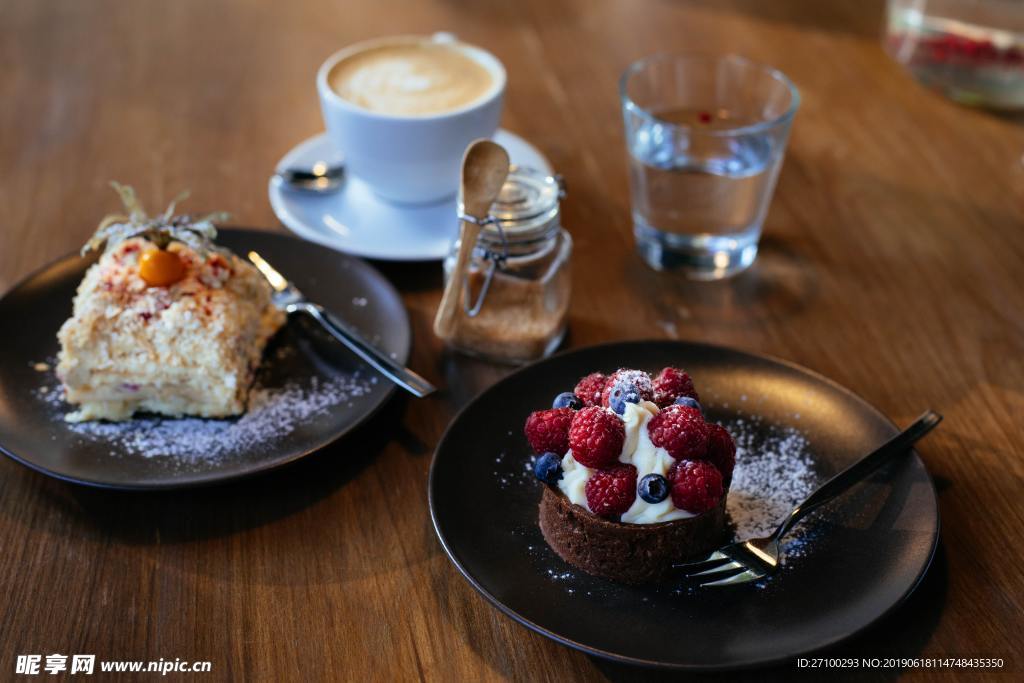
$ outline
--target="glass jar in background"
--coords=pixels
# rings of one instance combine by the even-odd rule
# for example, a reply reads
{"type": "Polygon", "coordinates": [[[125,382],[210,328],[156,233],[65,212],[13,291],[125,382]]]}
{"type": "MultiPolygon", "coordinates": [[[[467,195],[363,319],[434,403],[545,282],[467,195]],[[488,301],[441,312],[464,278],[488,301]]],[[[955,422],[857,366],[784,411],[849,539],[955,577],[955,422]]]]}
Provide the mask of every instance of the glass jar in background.
{"type": "MultiPolygon", "coordinates": [[[[539,359],[552,353],[564,339],[571,290],[570,273],[572,237],[560,224],[560,199],[565,195],[560,179],[530,168],[513,165],[498,198],[491,207],[490,220],[482,229],[467,269],[462,301],[450,346],[464,353],[496,361],[517,364],[539,359]]],[[[455,240],[444,263],[445,285],[452,276],[461,241],[455,240]]]]}
{"type": "Polygon", "coordinates": [[[960,103],[1004,110],[1024,110],[1024,3],[1019,0],[889,0],[885,42],[887,51],[919,81],[960,103]]]}

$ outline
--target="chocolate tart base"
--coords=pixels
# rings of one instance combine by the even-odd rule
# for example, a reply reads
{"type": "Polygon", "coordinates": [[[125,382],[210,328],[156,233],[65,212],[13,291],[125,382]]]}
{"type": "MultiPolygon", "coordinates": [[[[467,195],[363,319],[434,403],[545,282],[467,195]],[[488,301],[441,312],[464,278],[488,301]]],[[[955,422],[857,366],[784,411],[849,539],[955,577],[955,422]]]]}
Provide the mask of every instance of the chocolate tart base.
{"type": "Polygon", "coordinates": [[[695,517],[650,525],[627,524],[606,520],[571,502],[555,487],[545,486],[540,505],[539,522],[542,533],[549,546],[565,561],[590,574],[630,584],[652,583],[669,579],[673,572],[671,565],[708,554],[726,541],[725,495],[717,507],[695,517]]]}

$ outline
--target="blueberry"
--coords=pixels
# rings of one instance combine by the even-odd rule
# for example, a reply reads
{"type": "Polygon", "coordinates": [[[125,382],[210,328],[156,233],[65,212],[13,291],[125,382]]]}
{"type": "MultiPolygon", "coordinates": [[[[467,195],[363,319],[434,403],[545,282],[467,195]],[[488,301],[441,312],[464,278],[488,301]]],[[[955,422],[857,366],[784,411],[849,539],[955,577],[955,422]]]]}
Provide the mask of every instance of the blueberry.
{"type": "Polygon", "coordinates": [[[609,392],[609,407],[616,413],[620,415],[624,415],[626,403],[639,403],[640,399],[640,392],[634,384],[626,381],[618,381],[609,392]]]}
{"type": "Polygon", "coordinates": [[[534,464],[534,473],[537,478],[542,481],[549,484],[554,484],[562,478],[561,457],[552,452],[546,452],[537,458],[534,464]]]}
{"type": "Polygon", "coordinates": [[[573,392],[563,392],[554,399],[552,408],[570,408],[574,410],[580,410],[583,406],[583,401],[577,397],[573,392]]]}
{"type": "Polygon", "coordinates": [[[705,414],[700,403],[696,400],[688,396],[680,396],[673,402],[677,405],[681,405],[698,410],[702,416],[705,414]]]}
{"type": "Polygon", "coordinates": [[[645,501],[652,504],[659,503],[668,497],[670,488],[668,481],[664,476],[657,474],[649,474],[640,479],[638,486],[638,495],[645,501]]]}

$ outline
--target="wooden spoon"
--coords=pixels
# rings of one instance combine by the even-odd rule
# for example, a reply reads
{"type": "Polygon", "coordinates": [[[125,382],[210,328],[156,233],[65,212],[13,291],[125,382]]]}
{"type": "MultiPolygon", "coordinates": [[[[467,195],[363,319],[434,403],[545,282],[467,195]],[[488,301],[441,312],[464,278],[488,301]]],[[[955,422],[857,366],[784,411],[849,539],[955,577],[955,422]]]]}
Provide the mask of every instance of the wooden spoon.
{"type": "MultiPolygon", "coordinates": [[[[509,168],[509,158],[505,149],[492,141],[481,139],[471,143],[467,148],[463,159],[460,194],[464,214],[482,220],[487,217],[491,206],[497,198],[507,176],[509,168]]],[[[461,300],[467,265],[481,230],[481,225],[467,221],[461,221],[460,232],[460,248],[434,321],[434,330],[439,338],[448,339],[453,337],[459,305],[461,300]]]]}

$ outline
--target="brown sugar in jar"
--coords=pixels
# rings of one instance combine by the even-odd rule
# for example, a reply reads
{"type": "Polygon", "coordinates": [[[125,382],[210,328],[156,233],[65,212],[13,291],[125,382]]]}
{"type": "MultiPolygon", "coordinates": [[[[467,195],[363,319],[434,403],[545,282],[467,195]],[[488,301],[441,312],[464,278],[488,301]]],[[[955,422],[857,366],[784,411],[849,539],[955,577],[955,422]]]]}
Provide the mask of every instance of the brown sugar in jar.
{"type": "MultiPolygon", "coordinates": [[[[465,275],[464,297],[456,318],[455,331],[449,342],[452,347],[465,353],[501,362],[524,363],[541,358],[553,352],[564,338],[571,290],[570,269],[572,238],[560,224],[559,201],[564,192],[558,179],[529,168],[513,166],[498,199],[491,208],[492,221],[483,227],[465,275]]],[[[457,240],[444,264],[446,284],[450,276],[460,244],[457,240]]]]}

